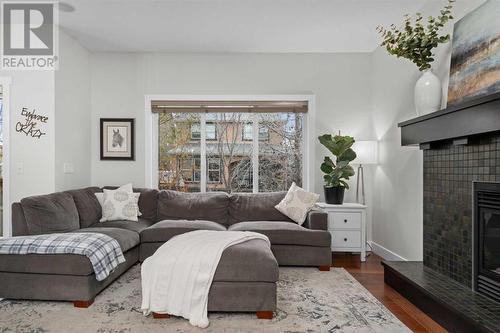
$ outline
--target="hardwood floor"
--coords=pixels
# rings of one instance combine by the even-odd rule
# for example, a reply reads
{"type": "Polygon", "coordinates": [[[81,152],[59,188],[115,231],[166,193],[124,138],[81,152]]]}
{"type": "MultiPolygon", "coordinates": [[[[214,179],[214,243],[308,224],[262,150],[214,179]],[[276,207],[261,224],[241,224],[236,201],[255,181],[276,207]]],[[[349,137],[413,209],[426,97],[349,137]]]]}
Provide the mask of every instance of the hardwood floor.
{"type": "Polygon", "coordinates": [[[420,310],[389,286],[384,283],[384,272],[381,263],[381,258],[374,254],[370,254],[365,263],[361,263],[358,255],[347,253],[333,253],[333,267],[342,267],[345,269],[368,290],[400,320],[409,328],[413,331],[418,333],[429,332],[447,332],[446,330],[420,310]]]}

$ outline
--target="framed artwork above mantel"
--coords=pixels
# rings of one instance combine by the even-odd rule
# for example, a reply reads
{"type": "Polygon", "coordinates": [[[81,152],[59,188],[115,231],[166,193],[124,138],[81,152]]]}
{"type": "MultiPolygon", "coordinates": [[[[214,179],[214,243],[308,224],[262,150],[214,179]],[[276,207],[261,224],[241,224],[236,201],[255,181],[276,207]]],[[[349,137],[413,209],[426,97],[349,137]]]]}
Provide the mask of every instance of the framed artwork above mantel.
{"type": "Polygon", "coordinates": [[[454,27],[449,85],[448,90],[448,106],[454,106],[478,98],[500,92],[500,19],[500,0],[488,0],[456,23],[454,27]]]}
{"type": "Polygon", "coordinates": [[[100,118],[100,160],[135,160],[135,129],[134,125],[135,119],[131,118],[100,118]]]}

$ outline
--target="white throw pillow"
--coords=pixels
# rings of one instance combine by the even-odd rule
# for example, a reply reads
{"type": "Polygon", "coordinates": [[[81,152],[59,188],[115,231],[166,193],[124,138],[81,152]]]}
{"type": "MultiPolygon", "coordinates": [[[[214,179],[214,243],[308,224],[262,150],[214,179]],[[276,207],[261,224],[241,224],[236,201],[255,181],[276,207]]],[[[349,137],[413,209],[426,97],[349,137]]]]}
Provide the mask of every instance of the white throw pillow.
{"type": "MultiPolygon", "coordinates": [[[[139,193],[132,193],[132,184],[127,184],[115,190],[103,190],[102,217],[100,222],[120,220],[138,221],[138,205],[139,193]]],[[[99,199],[99,196],[95,196],[99,199]]]]}
{"type": "MultiPolygon", "coordinates": [[[[95,193],[95,195],[101,207],[101,211],[102,211],[104,204],[104,193],[102,192],[97,192],[99,193],[95,193]]],[[[135,193],[132,193],[135,195],[136,199],[136,204],[138,204],[140,195],[140,193],[133,192],[135,193]]],[[[142,216],[142,213],[140,211],[138,206],[137,205],[138,212],[137,210],[137,215],[138,217],[142,216]]]]}
{"type": "Polygon", "coordinates": [[[293,182],[289,190],[284,198],[275,208],[288,217],[294,221],[301,225],[303,224],[309,211],[314,207],[319,198],[318,194],[306,191],[298,186],[293,182]]]}

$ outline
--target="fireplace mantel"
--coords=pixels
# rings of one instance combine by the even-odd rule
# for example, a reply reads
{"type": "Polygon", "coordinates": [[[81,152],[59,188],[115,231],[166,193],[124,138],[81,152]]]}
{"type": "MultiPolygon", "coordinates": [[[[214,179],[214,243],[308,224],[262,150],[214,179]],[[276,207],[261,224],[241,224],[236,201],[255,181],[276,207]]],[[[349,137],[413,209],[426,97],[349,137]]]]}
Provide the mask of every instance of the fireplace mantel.
{"type": "Polygon", "coordinates": [[[458,144],[466,144],[469,137],[474,135],[491,132],[500,131],[500,92],[488,96],[472,100],[463,104],[451,107],[429,114],[405,121],[398,124],[401,129],[401,144],[404,146],[419,145],[423,148],[429,148],[431,143],[444,140],[453,140],[458,144]]]}

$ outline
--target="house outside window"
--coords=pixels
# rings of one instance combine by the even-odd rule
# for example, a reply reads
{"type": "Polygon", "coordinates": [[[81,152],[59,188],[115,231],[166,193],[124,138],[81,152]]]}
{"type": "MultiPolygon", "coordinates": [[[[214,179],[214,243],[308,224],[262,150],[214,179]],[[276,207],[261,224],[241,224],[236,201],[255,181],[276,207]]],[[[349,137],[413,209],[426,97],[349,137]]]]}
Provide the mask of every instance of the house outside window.
{"type": "Polygon", "coordinates": [[[217,140],[217,131],[216,124],[212,123],[206,123],[206,140],[217,140]]]}
{"type": "MultiPolygon", "coordinates": [[[[216,124],[212,123],[207,123],[205,124],[206,128],[206,140],[217,140],[217,135],[216,124]]],[[[197,124],[191,124],[191,140],[200,140],[201,138],[201,128],[200,124],[196,123],[197,124]]]]}
{"type": "Polygon", "coordinates": [[[259,127],[259,141],[268,141],[269,139],[269,131],[268,127],[259,127]]]}
{"type": "MultiPolygon", "coordinates": [[[[251,123],[247,123],[246,125],[245,123],[242,133],[242,139],[245,141],[252,141],[253,139],[253,124],[251,123]]],[[[265,141],[269,140],[269,128],[264,126],[259,126],[259,141],[265,141]]]]}
{"type": "Polygon", "coordinates": [[[191,140],[200,140],[201,138],[201,128],[199,123],[194,123],[196,124],[191,124],[191,140]]]}
{"type": "Polygon", "coordinates": [[[180,159],[180,166],[181,172],[184,182],[200,182],[201,177],[200,176],[201,165],[199,156],[194,158],[184,158],[180,159]]]}
{"type": "Polygon", "coordinates": [[[302,186],[303,158],[303,128],[304,112],[225,112],[199,112],[194,109],[190,112],[158,112],[158,188],[189,192],[221,191],[228,192],[259,192],[286,191],[294,181],[298,186],[302,186]],[[252,141],[254,124],[259,127],[259,141],[252,141]]]}
{"type": "Polygon", "coordinates": [[[219,183],[221,179],[221,165],[220,158],[208,158],[207,166],[208,176],[208,182],[213,183],[219,183]]]}
{"type": "Polygon", "coordinates": [[[242,133],[242,139],[245,141],[252,141],[253,137],[253,124],[251,123],[245,123],[244,126],[242,133]]]}

